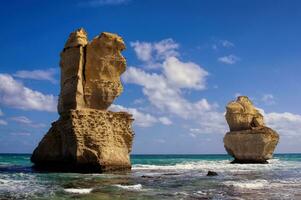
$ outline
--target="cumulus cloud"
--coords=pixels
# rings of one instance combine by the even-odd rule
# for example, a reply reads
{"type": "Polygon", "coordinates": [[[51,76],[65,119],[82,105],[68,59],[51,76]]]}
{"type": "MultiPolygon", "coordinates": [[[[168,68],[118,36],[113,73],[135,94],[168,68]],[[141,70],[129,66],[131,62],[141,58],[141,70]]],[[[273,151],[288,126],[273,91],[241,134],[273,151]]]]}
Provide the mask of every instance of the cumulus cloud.
{"type": "Polygon", "coordinates": [[[279,113],[271,112],[273,113],[270,113],[264,114],[267,125],[271,127],[277,131],[282,135],[293,136],[300,136],[301,124],[301,115],[290,113],[289,112],[279,113]]]}
{"type": "MultiPolygon", "coordinates": [[[[129,67],[127,71],[123,74],[123,80],[127,83],[133,83],[139,85],[143,87],[142,92],[147,96],[150,103],[161,110],[167,111],[170,113],[175,114],[184,118],[187,118],[195,113],[199,111],[202,112],[210,110],[214,106],[209,104],[206,99],[202,99],[196,102],[192,103],[183,97],[181,93],[181,88],[186,88],[201,89],[205,88],[205,80],[201,80],[205,77],[201,76],[192,81],[185,82],[184,74],[178,78],[176,74],[175,77],[167,76],[163,73],[159,74],[155,73],[149,73],[145,71],[135,67],[129,67]]],[[[189,75],[185,77],[189,80],[189,75]]],[[[181,71],[175,71],[175,73],[180,72],[181,71]]]]}
{"type": "Polygon", "coordinates": [[[165,111],[169,114],[172,114],[184,119],[192,119],[198,123],[201,128],[203,133],[224,133],[225,125],[223,113],[216,112],[217,105],[211,104],[204,98],[199,100],[195,102],[191,102],[183,97],[181,94],[181,89],[177,87],[173,87],[168,80],[163,74],[149,73],[137,68],[130,67],[124,76],[125,82],[130,83],[134,83],[143,86],[143,93],[147,96],[150,103],[161,111],[165,111]]]}
{"type": "Polygon", "coordinates": [[[7,125],[8,123],[4,120],[0,119],[0,125],[7,125]]]}
{"type": "Polygon", "coordinates": [[[177,56],[180,54],[177,51],[178,47],[179,49],[179,44],[175,42],[174,41],[173,39],[169,38],[168,38],[155,43],[153,45],[154,51],[155,49],[157,59],[165,59],[169,57],[177,56]]]}
{"type": "Polygon", "coordinates": [[[209,73],[198,65],[192,62],[182,62],[175,57],[168,57],[164,62],[163,64],[164,74],[166,78],[170,83],[172,85],[179,88],[188,88],[201,89],[205,89],[206,79],[209,73]]]}
{"type": "Polygon", "coordinates": [[[169,118],[165,117],[159,117],[159,120],[162,124],[167,125],[171,125],[172,123],[172,122],[169,118]]]}
{"type": "Polygon", "coordinates": [[[18,71],[14,74],[12,75],[15,77],[24,79],[41,80],[50,81],[52,83],[57,83],[57,81],[54,77],[57,72],[57,70],[53,68],[49,68],[51,69],[41,70],[31,70],[33,71],[22,70],[18,71]]]}
{"type": "Polygon", "coordinates": [[[151,43],[143,42],[135,41],[137,42],[131,42],[130,44],[133,48],[134,46],[134,50],[138,59],[142,61],[147,62],[152,60],[152,52],[153,50],[152,45],[151,43]]]}
{"type": "Polygon", "coordinates": [[[218,59],[219,62],[226,64],[234,64],[240,60],[240,58],[232,54],[231,55],[220,57],[218,59]]]}
{"type": "Polygon", "coordinates": [[[167,39],[161,40],[162,41],[152,43],[150,42],[142,42],[138,41],[130,43],[131,47],[133,47],[137,57],[139,60],[145,62],[145,65],[150,68],[157,68],[161,66],[162,65],[161,61],[169,57],[172,57],[180,55],[179,54],[177,50],[180,46],[170,38],[167,39]]]}
{"type": "Polygon", "coordinates": [[[134,118],[135,119],[134,124],[140,127],[149,127],[154,125],[154,124],[159,122],[164,125],[168,125],[170,124],[167,124],[172,122],[167,118],[163,117],[163,120],[158,120],[157,118],[150,114],[146,113],[144,113],[135,108],[127,108],[123,106],[119,105],[112,104],[109,109],[116,112],[120,111],[124,111],[132,114],[134,118]],[[167,121],[168,120],[170,121],[167,121]]]}
{"type": "MultiPolygon", "coordinates": [[[[223,114],[216,111],[218,105],[209,103],[204,97],[194,102],[192,102],[183,96],[184,90],[204,90],[206,87],[206,79],[209,74],[206,70],[199,65],[193,62],[184,62],[179,59],[178,44],[171,39],[170,39],[159,42],[151,43],[147,42],[152,47],[151,61],[159,62],[159,68],[155,74],[141,69],[137,67],[129,67],[122,77],[125,82],[140,85],[143,93],[154,108],[159,109],[160,112],[171,114],[186,120],[192,121],[197,123],[203,133],[219,133],[224,130],[225,127],[223,114]]],[[[150,61],[145,59],[140,59],[141,55],[137,51],[137,43],[133,46],[139,60],[146,62],[150,61]]],[[[162,122],[169,124],[168,120],[161,120],[162,122]]],[[[143,41],[144,47],[146,42],[143,41]]],[[[147,55],[151,55],[148,52],[147,55]]]]}
{"type": "Polygon", "coordinates": [[[40,92],[31,89],[26,87],[20,82],[16,81],[13,77],[7,74],[0,74],[0,104],[8,106],[25,110],[36,110],[41,111],[56,112],[57,99],[58,98],[52,95],[46,95],[40,92]]]}

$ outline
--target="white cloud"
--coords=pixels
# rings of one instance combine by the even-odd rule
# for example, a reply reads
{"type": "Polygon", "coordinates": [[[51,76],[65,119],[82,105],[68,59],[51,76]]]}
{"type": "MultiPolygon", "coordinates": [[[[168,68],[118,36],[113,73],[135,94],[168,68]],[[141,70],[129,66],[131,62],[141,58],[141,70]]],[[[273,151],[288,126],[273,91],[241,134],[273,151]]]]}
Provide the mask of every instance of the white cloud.
{"type": "Polygon", "coordinates": [[[57,83],[57,81],[54,77],[57,72],[56,69],[52,68],[44,70],[35,70],[31,71],[23,70],[18,71],[12,76],[18,77],[16,78],[28,79],[39,80],[43,80],[50,81],[52,83],[57,83]]]}
{"type": "Polygon", "coordinates": [[[7,74],[0,74],[0,104],[8,106],[25,110],[34,110],[43,111],[56,112],[57,99],[58,98],[52,95],[46,95],[40,92],[32,90],[32,89],[25,87],[22,83],[17,81],[13,79],[13,77],[7,74]]]}
{"type": "MultiPolygon", "coordinates": [[[[177,79],[171,80],[171,76],[165,76],[162,72],[162,74],[153,73],[149,73],[135,67],[129,67],[127,71],[123,74],[123,80],[127,83],[132,83],[137,84],[143,87],[143,92],[148,98],[148,99],[152,105],[162,110],[168,111],[170,113],[175,114],[184,118],[187,118],[195,113],[199,111],[202,112],[210,110],[212,108],[206,99],[202,99],[196,102],[192,103],[182,97],[181,92],[181,88],[204,88],[205,80],[201,80],[202,76],[199,80],[188,83],[190,84],[180,82],[184,79],[179,79],[179,84],[173,84],[177,79]],[[200,85],[201,82],[204,85],[200,85]]],[[[189,76],[186,77],[189,79],[189,76]]],[[[174,72],[177,73],[177,71],[174,72]]]]}
{"type": "MultiPolygon", "coordinates": [[[[183,96],[184,91],[188,89],[201,90],[206,89],[206,79],[209,73],[198,64],[191,62],[183,62],[178,58],[179,54],[178,49],[179,45],[171,39],[169,39],[162,42],[150,43],[147,42],[152,47],[152,57],[146,56],[147,59],[141,59],[141,52],[137,51],[138,43],[133,46],[139,59],[144,62],[154,63],[154,59],[159,68],[155,73],[145,71],[136,67],[128,67],[127,71],[123,74],[123,78],[124,82],[140,85],[143,93],[147,98],[151,105],[160,112],[179,117],[192,123],[197,123],[203,133],[225,133],[226,127],[223,113],[216,112],[217,105],[209,103],[204,97],[194,102],[192,102],[183,96]]],[[[163,123],[169,123],[169,120],[164,120],[163,123]]],[[[143,47],[147,43],[143,42],[143,47]]],[[[150,55],[148,50],[146,55],[150,55]]]]}
{"type": "Polygon", "coordinates": [[[178,56],[179,54],[177,51],[178,47],[179,49],[179,44],[178,44],[172,40],[174,39],[169,38],[160,41],[153,44],[153,47],[156,52],[157,59],[165,59],[169,57],[171,57],[178,56]]]}
{"type": "MultiPolygon", "coordinates": [[[[109,109],[110,110],[117,112],[120,111],[124,111],[129,113],[132,114],[135,120],[134,119],[134,124],[140,127],[150,127],[154,125],[156,123],[160,122],[164,125],[170,125],[165,123],[163,123],[167,121],[163,121],[157,119],[157,118],[152,115],[147,113],[143,113],[137,109],[135,108],[127,108],[123,106],[119,105],[112,104],[109,109]]],[[[168,119],[167,117],[166,119],[168,119]]]]}
{"type": "Polygon", "coordinates": [[[274,105],[276,102],[274,96],[271,94],[267,94],[263,95],[263,97],[261,98],[262,102],[263,102],[267,105],[274,105]]]}
{"type": "Polygon", "coordinates": [[[212,46],[211,46],[213,50],[217,50],[221,48],[231,48],[235,46],[234,43],[228,40],[216,40],[212,46]]]}
{"type": "Polygon", "coordinates": [[[12,117],[11,120],[12,120],[19,123],[26,124],[30,124],[33,122],[31,120],[24,116],[19,116],[15,117],[12,117]]]}
{"type": "Polygon", "coordinates": [[[165,74],[148,73],[140,69],[130,66],[123,77],[124,81],[128,83],[132,83],[140,85],[143,87],[143,93],[147,96],[150,103],[161,111],[165,111],[169,114],[172,114],[184,119],[194,120],[200,126],[204,133],[225,133],[226,129],[225,119],[223,113],[216,112],[217,105],[211,104],[204,98],[199,100],[195,102],[191,102],[183,97],[181,94],[181,89],[174,87],[170,85],[168,79],[163,75],[165,74]]]}
{"type": "Polygon", "coordinates": [[[42,123],[38,123],[34,122],[28,118],[24,116],[18,116],[10,118],[10,120],[17,122],[21,124],[24,124],[31,127],[36,128],[41,128],[46,126],[46,125],[42,123]]]}
{"type": "Polygon", "coordinates": [[[287,112],[281,113],[276,113],[274,112],[265,114],[263,111],[267,125],[276,130],[281,135],[286,136],[284,135],[291,136],[300,136],[301,124],[301,115],[291,113],[287,112]]]}
{"type": "Polygon", "coordinates": [[[227,48],[234,47],[234,44],[231,42],[227,40],[221,40],[221,44],[222,46],[227,48]]]}
{"type": "Polygon", "coordinates": [[[172,122],[169,118],[165,117],[160,117],[159,120],[162,124],[167,125],[171,125],[172,123],[172,122]]]}
{"type": "Polygon", "coordinates": [[[176,86],[174,87],[183,88],[205,89],[206,81],[206,77],[207,77],[209,73],[198,65],[192,62],[182,62],[175,57],[168,57],[164,62],[163,64],[164,74],[166,78],[170,84],[176,86]]]}
{"type": "Polygon", "coordinates": [[[8,123],[4,120],[0,119],[0,125],[7,125],[8,123]]]}
{"type": "Polygon", "coordinates": [[[131,42],[130,44],[133,48],[134,46],[134,50],[139,60],[143,61],[148,62],[152,60],[152,52],[153,50],[152,45],[151,43],[143,42],[135,41],[137,42],[131,42]]]}
{"type": "Polygon", "coordinates": [[[131,1],[129,0],[86,0],[88,1],[83,1],[78,4],[80,6],[82,6],[97,7],[102,6],[115,6],[125,4],[131,1]]]}
{"type": "Polygon", "coordinates": [[[29,136],[32,134],[28,132],[13,132],[11,133],[10,134],[10,135],[17,136],[29,136]]]}
{"type": "Polygon", "coordinates": [[[138,105],[143,104],[145,101],[145,99],[139,98],[140,99],[135,99],[133,102],[133,104],[138,105]]]}
{"type": "Polygon", "coordinates": [[[226,64],[234,64],[240,60],[240,58],[232,54],[231,55],[220,57],[218,59],[219,62],[226,64]]]}
{"type": "Polygon", "coordinates": [[[146,66],[150,68],[157,68],[161,66],[162,65],[161,61],[169,57],[174,57],[179,55],[180,54],[176,51],[179,47],[179,45],[170,38],[162,40],[161,41],[152,43],[148,42],[142,42],[138,41],[130,43],[131,47],[133,47],[137,57],[139,60],[145,62],[146,66]]]}

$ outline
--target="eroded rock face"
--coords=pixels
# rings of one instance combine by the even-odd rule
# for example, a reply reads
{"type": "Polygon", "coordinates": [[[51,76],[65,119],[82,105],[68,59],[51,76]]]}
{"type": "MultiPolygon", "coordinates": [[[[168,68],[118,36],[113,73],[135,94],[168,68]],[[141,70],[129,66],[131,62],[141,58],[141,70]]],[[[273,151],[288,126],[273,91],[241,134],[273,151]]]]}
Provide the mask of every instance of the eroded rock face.
{"type": "Polygon", "coordinates": [[[60,119],[52,124],[51,128],[34,151],[31,159],[37,169],[42,169],[60,171],[93,172],[99,172],[121,170],[129,170],[131,166],[129,155],[132,146],[133,136],[133,132],[131,126],[133,120],[130,114],[123,112],[118,112],[104,111],[92,109],[82,109],[80,110],[71,110],[61,115],[60,119]]]}
{"type": "Polygon", "coordinates": [[[120,79],[121,74],[125,71],[126,63],[125,58],[121,55],[121,51],[125,49],[125,45],[121,37],[114,34],[104,32],[100,35],[92,40],[92,42],[87,45],[87,50],[85,70],[85,75],[86,79],[84,87],[85,93],[85,98],[87,107],[97,109],[107,109],[112,103],[115,98],[120,95],[123,89],[120,79]]]}
{"type": "Polygon", "coordinates": [[[79,29],[70,35],[61,54],[61,90],[58,104],[59,120],[53,123],[51,128],[34,151],[31,159],[37,169],[42,169],[60,171],[99,172],[115,170],[126,170],[131,168],[129,154],[131,151],[132,143],[134,134],[132,130],[132,115],[124,112],[112,112],[106,110],[112,103],[116,97],[120,95],[123,89],[120,79],[121,74],[126,70],[126,61],[120,52],[126,48],[122,38],[115,34],[105,32],[96,37],[88,43],[87,34],[84,29],[79,29]]]}
{"type": "Polygon", "coordinates": [[[82,28],[70,34],[70,35],[61,54],[61,60],[60,64],[61,68],[61,90],[59,99],[58,110],[59,113],[73,109],[90,108],[95,109],[106,110],[111,105],[115,98],[119,96],[123,90],[123,89],[120,79],[121,74],[126,70],[126,61],[120,52],[125,49],[125,45],[121,37],[115,34],[105,32],[96,37],[90,42],[88,42],[87,33],[82,28]]]}
{"type": "Polygon", "coordinates": [[[266,163],[267,160],[271,158],[277,144],[279,140],[279,136],[277,132],[265,126],[263,115],[255,108],[250,100],[245,96],[240,96],[236,100],[229,103],[226,107],[227,112],[225,116],[231,132],[226,133],[224,140],[224,145],[226,150],[229,154],[235,158],[234,163],[266,163]]]}
{"type": "Polygon", "coordinates": [[[239,96],[236,101],[233,101],[229,103],[226,107],[226,119],[230,129],[230,131],[235,131],[249,129],[253,127],[256,127],[265,126],[262,114],[255,108],[249,98],[245,96],[239,96]]]}
{"type": "Polygon", "coordinates": [[[84,83],[84,74],[85,52],[85,47],[88,43],[87,34],[83,29],[80,29],[70,34],[70,35],[61,54],[61,59],[60,63],[61,71],[61,88],[58,105],[58,112],[62,113],[71,109],[78,109],[85,108],[84,93],[83,85],[84,83]]]}

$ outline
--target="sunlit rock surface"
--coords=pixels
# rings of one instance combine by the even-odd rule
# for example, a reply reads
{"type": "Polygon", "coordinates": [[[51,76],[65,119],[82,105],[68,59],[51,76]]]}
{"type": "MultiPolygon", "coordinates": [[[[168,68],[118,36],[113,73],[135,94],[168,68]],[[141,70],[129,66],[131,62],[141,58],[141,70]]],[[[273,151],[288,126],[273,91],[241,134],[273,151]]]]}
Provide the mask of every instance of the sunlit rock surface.
{"type": "Polygon", "coordinates": [[[225,116],[231,132],[226,133],[224,140],[224,145],[226,150],[229,154],[235,158],[234,163],[266,163],[268,159],[272,158],[273,153],[277,144],[279,140],[279,136],[277,132],[270,128],[265,126],[263,116],[253,105],[249,98],[245,96],[239,96],[236,101],[229,102],[226,108],[227,111],[225,116]]]}
{"type": "Polygon", "coordinates": [[[132,130],[132,115],[125,112],[112,112],[106,110],[112,103],[116,97],[120,95],[123,89],[120,79],[121,74],[126,70],[126,59],[121,55],[121,51],[125,49],[124,43],[121,37],[115,34],[105,32],[96,37],[90,42],[88,42],[86,31],[82,28],[70,34],[70,35],[61,54],[61,90],[58,105],[58,110],[60,117],[52,126],[34,151],[31,159],[37,169],[44,170],[67,171],[92,172],[99,172],[131,169],[129,154],[131,150],[134,134],[132,130]]]}

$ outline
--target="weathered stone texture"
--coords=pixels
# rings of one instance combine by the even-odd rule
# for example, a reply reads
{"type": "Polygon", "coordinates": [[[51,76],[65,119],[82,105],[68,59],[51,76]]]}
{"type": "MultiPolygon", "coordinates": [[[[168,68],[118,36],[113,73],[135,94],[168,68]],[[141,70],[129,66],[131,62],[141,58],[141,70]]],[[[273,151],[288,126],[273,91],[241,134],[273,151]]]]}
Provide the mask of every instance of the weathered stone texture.
{"type": "Polygon", "coordinates": [[[245,96],[239,96],[236,101],[233,101],[229,103],[226,107],[226,119],[230,129],[230,131],[234,131],[243,130],[249,129],[253,127],[257,127],[264,126],[264,122],[262,114],[256,109],[255,108],[250,100],[245,96]]]}
{"type": "Polygon", "coordinates": [[[35,150],[32,157],[32,161],[35,163],[37,168],[45,168],[45,166],[53,167],[57,170],[68,171],[97,172],[115,170],[123,170],[131,168],[129,154],[131,150],[133,138],[133,132],[131,128],[131,124],[133,120],[130,114],[123,112],[102,111],[93,109],[85,109],[83,110],[71,110],[62,114],[59,120],[53,123],[51,128],[35,150]]]}
{"type": "Polygon", "coordinates": [[[235,158],[235,162],[240,163],[252,163],[256,162],[261,163],[265,163],[267,159],[271,159],[275,148],[277,144],[279,139],[279,135],[273,130],[267,127],[260,128],[241,131],[236,131],[228,132],[225,137],[224,140],[225,147],[228,153],[235,158]]]}
{"type": "Polygon", "coordinates": [[[236,100],[229,103],[226,107],[227,112],[225,116],[231,132],[226,133],[224,140],[224,144],[225,148],[229,155],[233,156],[235,158],[234,163],[265,163],[268,159],[272,158],[272,155],[279,140],[279,136],[277,132],[265,126],[263,115],[255,108],[250,100],[245,96],[240,96],[236,100]]]}
{"type": "Polygon", "coordinates": [[[85,70],[85,75],[86,79],[84,87],[85,93],[85,98],[88,108],[101,109],[105,110],[111,105],[114,99],[120,95],[123,89],[120,79],[121,74],[125,71],[126,63],[125,58],[121,55],[121,51],[125,49],[124,41],[118,36],[114,34],[108,33],[102,33],[100,36],[93,39],[92,42],[87,45],[87,50],[85,70]]]}
{"type": "Polygon", "coordinates": [[[92,42],[88,42],[87,34],[82,28],[70,34],[70,35],[61,54],[61,88],[58,105],[58,111],[61,117],[57,121],[53,123],[51,128],[34,151],[31,159],[37,168],[41,169],[71,171],[96,172],[100,172],[112,170],[126,170],[131,168],[129,154],[131,151],[132,141],[134,135],[132,129],[132,115],[124,112],[116,112],[106,111],[116,97],[120,95],[123,89],[120,79],[121,74],[126,70],[126,61],[120,52],[126,48],[122,38],[115,34],[105,32],[93,39],[92,42]]]}

